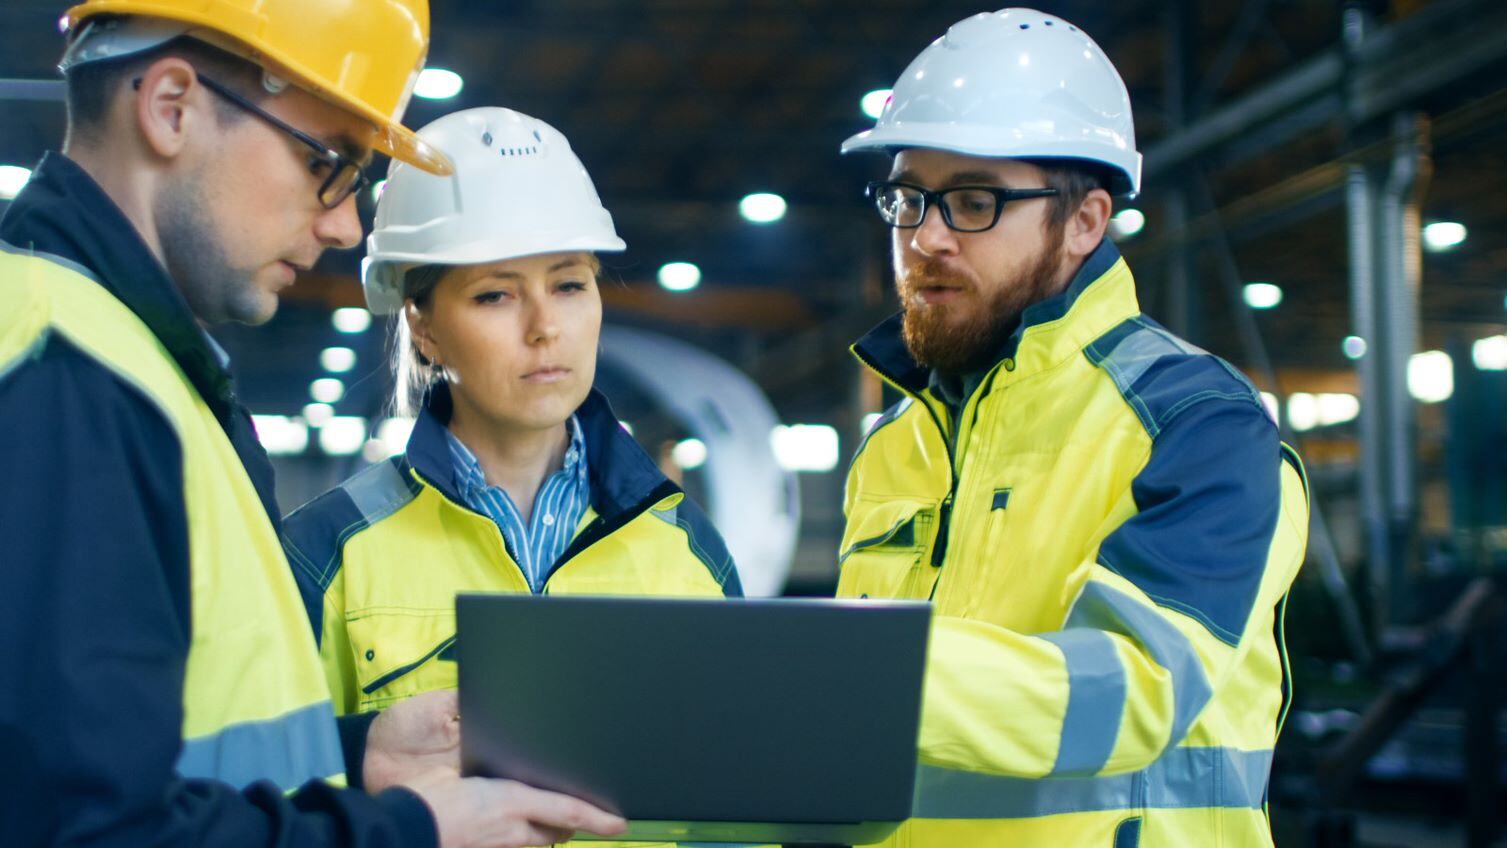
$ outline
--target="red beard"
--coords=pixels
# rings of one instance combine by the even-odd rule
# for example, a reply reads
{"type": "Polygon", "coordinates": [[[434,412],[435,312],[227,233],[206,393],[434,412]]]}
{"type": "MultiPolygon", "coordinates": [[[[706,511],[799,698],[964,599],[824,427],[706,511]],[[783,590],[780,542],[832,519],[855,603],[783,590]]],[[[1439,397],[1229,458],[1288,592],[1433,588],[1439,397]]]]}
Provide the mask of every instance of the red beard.
{"type": "Polygon", "coordinates": [[[1021,313],[1028,307],[1055,294],[1063,249],[1065,227],[1048,228],[1047,239],[1038,257],[1015,279],[997,284],[989,291],[982,291],[977,283],[950,276],[939,261],[927,260],[911,269],[903,282],[896,283],[904,309],[902,331],[906,347],[917,362],[949,376],[968,373],[988,367],[1018,323],[1021,313]],[[916,296],[919,290],[936,284],[963,288],[968,294],[962,303],[927,304],[916,296]],[[979,307],[965,312],[970,304],[979,307]]]}

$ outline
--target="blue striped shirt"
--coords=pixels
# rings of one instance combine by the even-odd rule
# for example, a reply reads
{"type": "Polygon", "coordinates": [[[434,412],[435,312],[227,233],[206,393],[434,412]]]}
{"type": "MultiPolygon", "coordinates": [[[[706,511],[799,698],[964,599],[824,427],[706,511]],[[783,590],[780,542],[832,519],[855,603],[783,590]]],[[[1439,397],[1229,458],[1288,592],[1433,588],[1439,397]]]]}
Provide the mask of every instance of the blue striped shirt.
{"type": "Polygon", "coordinates": [[[538,490],[530,520],[525,523],[517,506],[501,487],[487,485],[483,470],[472,452],[449,430],[445,430],[458,488],[468,506],[496,523],[511,554],[523,573],[532,591],[538,594],[551,566],[568,547],[589,502],[588,467],[584,435],[576,417],[572,415],[567,424],[570,437],[562,468],[548,477],[538,490]]]}

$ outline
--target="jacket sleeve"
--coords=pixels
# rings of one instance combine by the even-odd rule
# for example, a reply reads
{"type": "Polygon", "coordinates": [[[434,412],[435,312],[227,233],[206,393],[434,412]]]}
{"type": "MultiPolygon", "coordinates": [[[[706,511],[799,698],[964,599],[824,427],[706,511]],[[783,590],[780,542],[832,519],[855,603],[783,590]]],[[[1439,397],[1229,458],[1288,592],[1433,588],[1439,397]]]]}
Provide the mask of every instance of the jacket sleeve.
{"type": "Polygon", "coordinates": [[[434,845],[434,823],[420,798],[400,790],[374,797],[313,782],[287,797],[268,782],[240,790],[216,781],[183,779],[174,769],[181,747],[183,681],[190,639],[188,526],[182,491],[182,455],[171,427],[149,401],[60,338],[54,336],[41,351],[0,376],[0,475],[0,539],[0,680],[0,808],[0,842],[8,846],[367,846],[434,845]]]}
{"type": "Polygon", "coordinates": [[[1258,639],[1271,639],[1270,629],[1249,624],[1268,621],[1302,563],[1307,533],[1307,499],[1300,471],[1285,459],[1274,425],[1253,402],[1211,401],[1192,405],[1160,431],[1127,499],[1094,538],[1103,538],[1084,564],[1088,576],[1060,631],[1028,635],[978,621],[943,616],[935,622],[929,652],[920,746],[923,765],[1009,777],[1084,777],[1141,770],[1181,742],[1202,710],[1258,639]]]}

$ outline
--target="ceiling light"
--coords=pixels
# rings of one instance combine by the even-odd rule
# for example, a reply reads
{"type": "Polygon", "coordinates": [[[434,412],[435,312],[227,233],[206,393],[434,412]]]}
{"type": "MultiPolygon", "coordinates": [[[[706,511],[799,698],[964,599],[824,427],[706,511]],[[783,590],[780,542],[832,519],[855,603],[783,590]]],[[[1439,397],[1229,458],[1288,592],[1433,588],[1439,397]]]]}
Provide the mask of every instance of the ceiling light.
{"type": "Polygon", "coordinates": [[[1274,284],[1261,282],[1247,284],[1244,288],[1243,294],[1245,301],[1250,308],[1263,310],[1274,308],[1282,302],[1283,296],[1282,288],[1274,284]]]}
{"type": "Polygon", "coordinates": [[[892,90],[887,88],[873,90],[863,95],[860,102],[862,112],[871,119],[877,120],[882,114],[884,109],[891,99],[892,90]]]}
{"type": "Polygon", "coordinates": [[[1430,252],[1442,252],[1452,249],[1465,241],[1468,233],[1466,228],[1463,224],[1456,222],[1441,221],[1428,224],[1422,228],[1423,247],[1430,252]]]}
{"type": "Polygon", "coordinates": [[[1507,335],[1498,335],[1480,339],[1474,342],[1472,352],[1473,361],[1478,370],[1501,371],[1507,370],[1507,335]]]}
{"type": "Polygon", "coordinates": [[[331,378],[321,378],[313,381],[310,385],[310,395],[314,400],[322,403],[331,404],[338,402],[345,394],[345,386],[339,379],[331,378]]]}
{"type": "Polygon", "coordinates": [[[432,67],[422,70],[413,91],[415,96],[425,99],[440,100],[453,98],[460,93],[464,85],[462,77],[455,72],[444,68],[432,67]]]}
{"type": "Polygon", "coordinates": [[[27,168],[11,165],[0,165],[0,200],[8,201],[15,198],[29,179],[32,172],[27,168]]]}
{"type": "Polygon", "coordinates": [[[837,465],[839,451],[839,441],[837,431],[832,426],[816,424],[797,424],[776,426],[771,434],[771,446],[780,467],[793,471],[830,471],[837,465]]]}
{"type": "Polygon", "coordinates": [[[1417,400],[1426,403],[1437,403],[1448,399],[1453,394],[1453,362],[1448,353],[1438,350],[1415,353],[1409,360],[1407,379],[1409,391],[1417,400]]]}
{"type": "Polygon", "coordinates": [[[308,446],[308,431],[306,423],[300,419],[279,415],[253,415],[252,420],[257,437],[269,455],[292,455],[302,453],[308,446]]]}
{"type": "Polygon", "coordinates": [[[358,334],[363,332],[371,325],[371,314],[365,309],[357,307],[345,307],[336,309],[332,314],[332,324],[338,332],[349,334],[358,334]]]}
{"type": "Polygon", "coordinates": [[[667,263],[660,268],[658,274],[658,280],[661,286],[669,291],[680,292],[692,290],[698,286],[702,276],[699,267],[692,263],[678,261],[667,263]]]}
{"type": "Polygon", "coordinates": [[[1146,220],[1144,213],[1137,209],[1127,208],[1112,216],[1108,226],[1110,237],[1117,241],[1130,238],[1137,234],[1143,229],[1146,220]]]}
{"type": "Polygon", "coordinates": [[[322,350],[319,359],[322,368],[332,373],[344,373],[353,369],[357,358],[354,350],[347,347],[332,347],[322,350]]]}
{"type": "Polygon", "coordinates": [[[677,465],[684,470],[691,470],[701,467],[707,459],[707,447],[700,439],[688,438],[677,443],[672,450],[672,457],[677,465]]]}
{"type": "Polygon", "coordinates": [[[739,203],[740,214],[748,221],[761,224],[772,223],[783,218],[787,210],[787,204],[782,196],[772,193],[762,192],[747,195],[739,203]]]}
{"type": "Polygon", "coordinates": [[[1368,347],[1366,341],[1361,337],[1352,335],[1345,338],[1342,342],[1342,350],[1345,356],[1351,360],[1358,360],[1366,354],[1368,347]]]}
{"type": "Polygon", "coordinates": [[[334,416],[335,409],[329,403],[315,402],[303,406],[302,416],[309,426],[319,427],[323,425],[334,416]]]}
{"type": "Polygon", "coordinates": [[[354,454],[361,450],[366,441],[367,423],[365,418],[354,416],[336,416],[329,419],[320,429],[318,440],[320,448],[327,454],[340,456],[354,454]]]}

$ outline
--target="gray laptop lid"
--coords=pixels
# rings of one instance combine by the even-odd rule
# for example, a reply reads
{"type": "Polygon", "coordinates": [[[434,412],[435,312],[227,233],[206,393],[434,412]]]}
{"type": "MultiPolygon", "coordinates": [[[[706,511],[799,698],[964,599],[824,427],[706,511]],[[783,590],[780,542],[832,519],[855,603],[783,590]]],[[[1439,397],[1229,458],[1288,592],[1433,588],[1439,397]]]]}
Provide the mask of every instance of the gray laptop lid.
{"type": "Polygon", "coordinates": [[[724,822],[898,822],[911,814],[922,678],[930,611],[925,603],[788,600],[701,600],[462,594],[457,601],[463,771],[506,778],[582,797],[631,819],[724,822]]]}

